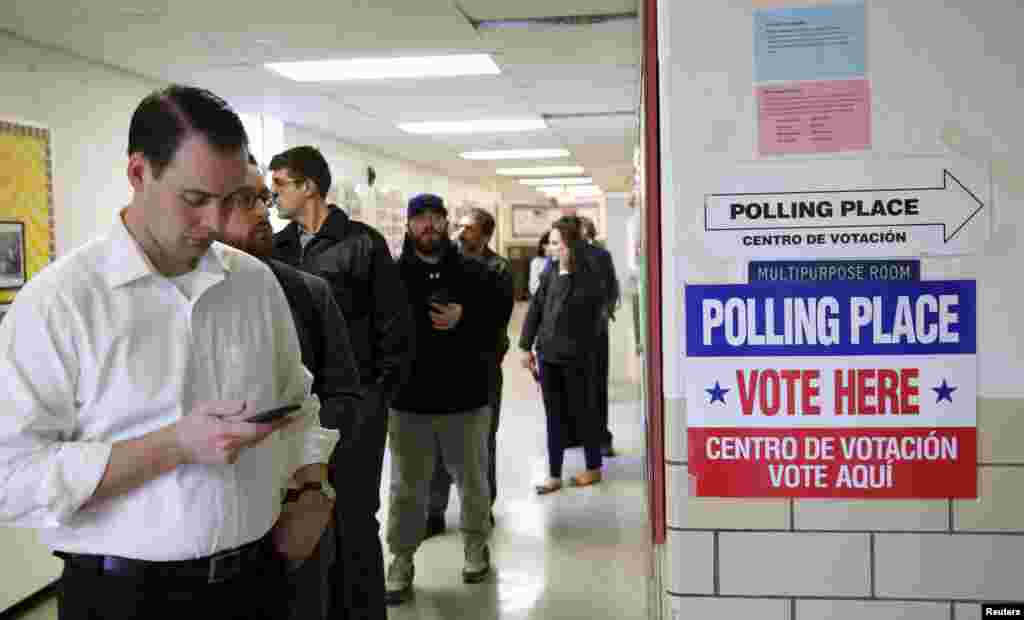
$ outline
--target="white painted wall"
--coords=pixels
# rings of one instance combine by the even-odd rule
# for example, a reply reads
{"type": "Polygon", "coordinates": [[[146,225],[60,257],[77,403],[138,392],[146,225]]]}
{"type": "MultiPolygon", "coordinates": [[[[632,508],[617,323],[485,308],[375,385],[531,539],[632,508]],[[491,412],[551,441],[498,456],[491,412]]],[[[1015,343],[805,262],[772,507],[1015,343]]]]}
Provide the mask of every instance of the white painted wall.
{"type": "MultiPolygon", "coordinates": [[[[57,255],[62,255],[106,230],[120,208],[129,202],[131,194],[125,171],[128,127],[131,114],[139,100],[160,84],[116,70],[33,45],[0,32],[0,118],[25,121],[51,129],[57,255]]],[[[0,572],[0,611],[58,577],[63,564],[38,543],[34,530],[0,528],[0,557],[6,558],[0,572]]]]}
{"type": "MultiPolygon", "coordinates": [[[[959,258],[927,258],[922,261],[923,279],[968,278],[978,281],[979,379],[979,501],[813,501],[696,499],[688,496],[681,340],[683,283],[739,283],[746,264],[704,246],[702,208],[706,180],[726,175],[738,162],[757,161],[756,104],[753,94],[753,15],[756,2],[741,0],[690,3],[662,0],[659,5],[660,110],[663,196],[664,358],[669,541],[666,550],[666,613],[676,610],[680,617],[736,617],[748,608],[765,618],[816,617],[847,618],[892,617],[934,618],[965,617],[968,600],[1024,597],[1006,578],[1024,570],[1019,534],[1024,528],[1024,504],[1018,499],[1024,459],[1024,425],[1019,421],[1024,404],[1024,328],[1019,321],[1024,305],[1024,288],[1018,284],[1024,248],[1018,241],[1024,220],[1024,84],[1019,26],[1024,22],[1024,6],[1017,0],[969,1],[867,0],[868,76],[871,82],[873,151],[841,155],[860,158],[942,154],[968,157],[991,170],[994,236],[979,255],[959,258]],[[863,601],[838,601],[847,595],[863,601]]],[[[805,158],[808,177],[814,175],[814,158],[805,158]]]]}

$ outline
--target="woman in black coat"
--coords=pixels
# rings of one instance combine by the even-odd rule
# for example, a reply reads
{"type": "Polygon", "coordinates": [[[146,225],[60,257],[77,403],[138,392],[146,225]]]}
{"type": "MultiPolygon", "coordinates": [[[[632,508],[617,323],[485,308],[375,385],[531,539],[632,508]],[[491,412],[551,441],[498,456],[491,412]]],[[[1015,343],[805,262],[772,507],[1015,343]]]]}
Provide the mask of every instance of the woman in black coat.
{"type": "Polygon", "coordinates": [[[587,365],[597,342],[603,295],[599,276],[584,258],[583,240],[575,223],[559,220],[553,227],[549,235],[550,255],[558,264],[543,275],[539,289],[531,300],[519,343],[524,366],[540,376],[546,414],[550,477],[536,488],[538,495],[553,492],[562,488],[562,465],[570,421],[574,421],[583,439],[587,471],[572,477],[571,482],[579,487],[598,483],[602,477],[601,438],[597,420],[588,407],[587,365]],[[541,368],[537,367],[537,357],[541,358],[541,368]],[[537,356],[531,351],[536,343],[537,356]]]}

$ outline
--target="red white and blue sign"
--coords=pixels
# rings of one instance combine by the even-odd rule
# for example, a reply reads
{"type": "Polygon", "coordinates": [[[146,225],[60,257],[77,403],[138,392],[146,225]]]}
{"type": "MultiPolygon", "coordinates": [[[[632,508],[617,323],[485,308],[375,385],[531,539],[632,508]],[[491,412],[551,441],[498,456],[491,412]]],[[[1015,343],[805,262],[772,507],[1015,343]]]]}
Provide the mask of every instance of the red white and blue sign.
{"type": "Polygon", "coordinates": [[[849,282],[685,286],[688,465],[697,496],[730,497],[913,498],[976,498],[976,399],[977,387],[976,286],[973,280],[909,282],[849,282]]]}

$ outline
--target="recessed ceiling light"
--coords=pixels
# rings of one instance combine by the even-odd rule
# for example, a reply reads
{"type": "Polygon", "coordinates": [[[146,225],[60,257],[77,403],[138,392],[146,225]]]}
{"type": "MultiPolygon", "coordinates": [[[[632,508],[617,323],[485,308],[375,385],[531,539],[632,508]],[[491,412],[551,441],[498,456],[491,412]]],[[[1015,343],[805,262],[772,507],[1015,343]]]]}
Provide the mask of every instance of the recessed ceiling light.
{"type": "Polygon", "coordinates": [[[502,73],[488,54],[464,54],[456,55],[417,57],[373,58],[266,63],[267,68],[295,81],[308,82],[446,77],[473,75],[496,75],[502,73]]]}
{"type": "Polygon", "coordinates": [[[525,185],[541,186],[568,185],[589,185],[593,183],[593,179],[589,177],[568,177],[564,178],[549,178],[527,179],[520,179],[518,183],[525,185]]]}
{"type": "Polygon", "coordinates": [[[476,133],[488,133],[538,130],[547,128],[545,121],[539,118],[531,119],[486,119],[467,121],[449,121],[406,123],[397,125],[401,129],[409,133],[420,134],[453,134],[476,133]]]}
{"type": "Polygon", "coordinates": [[[497,169],[496,174],[504,176],[530,176],[553,175],[569,175],[582,174],[584,170],[583,166],[546,166],[523,168],[501,168],[497,169]]]}
{"type": "Polygon", "coordinates": [[[567,149],[522,149],[518,150],[502,150],[480,151],[471,151],[460,153],[460,157],[464,159],[475,160],[497,160],[520,159],[553,159],[569,157],[570,153],[567,149]]]}
{"type": "Polygon", "coordinates": [[[595,185],[583,185],[575,186],[555,185],[553,186],[547,186],[533,187],[538,191],[550,196],[565,195],[576,197],[580,197],[597,196],[603,194],[603,190],[599,187],[595,185]]]}

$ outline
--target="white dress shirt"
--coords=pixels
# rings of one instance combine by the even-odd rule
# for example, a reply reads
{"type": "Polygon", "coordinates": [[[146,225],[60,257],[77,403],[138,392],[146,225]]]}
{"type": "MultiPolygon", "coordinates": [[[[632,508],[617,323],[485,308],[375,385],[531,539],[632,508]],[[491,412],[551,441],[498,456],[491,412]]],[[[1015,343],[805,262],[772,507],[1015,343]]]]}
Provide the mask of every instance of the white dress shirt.
{"type": "Polygon", "coordinates": [[[154,560],[176,560],[200,557],[256,540],[268,532],[280,514],[280,501],[289,476],[301,465],[327,462],[338,435],[319,426],[319,402],[310,392],[312,377],[301,363],[300,346],[286,298],[271,271],[257,259],[215,242],[190,274],[176,284],[156,272],[119,217],[110,233],[68,254],[31,279],[19,293],[0,330],[0,524],[39,528],[42,541],[52,549],[154,560]],[[123,495],[83,507],[102,479],[114,442],[140,437],[168,425],[190,413],[198,401],[239,399],[255,403],[254,412],[279,404],[303,401],[302,419],[242,452],[233,466],[183,465],[123,495]]]}

